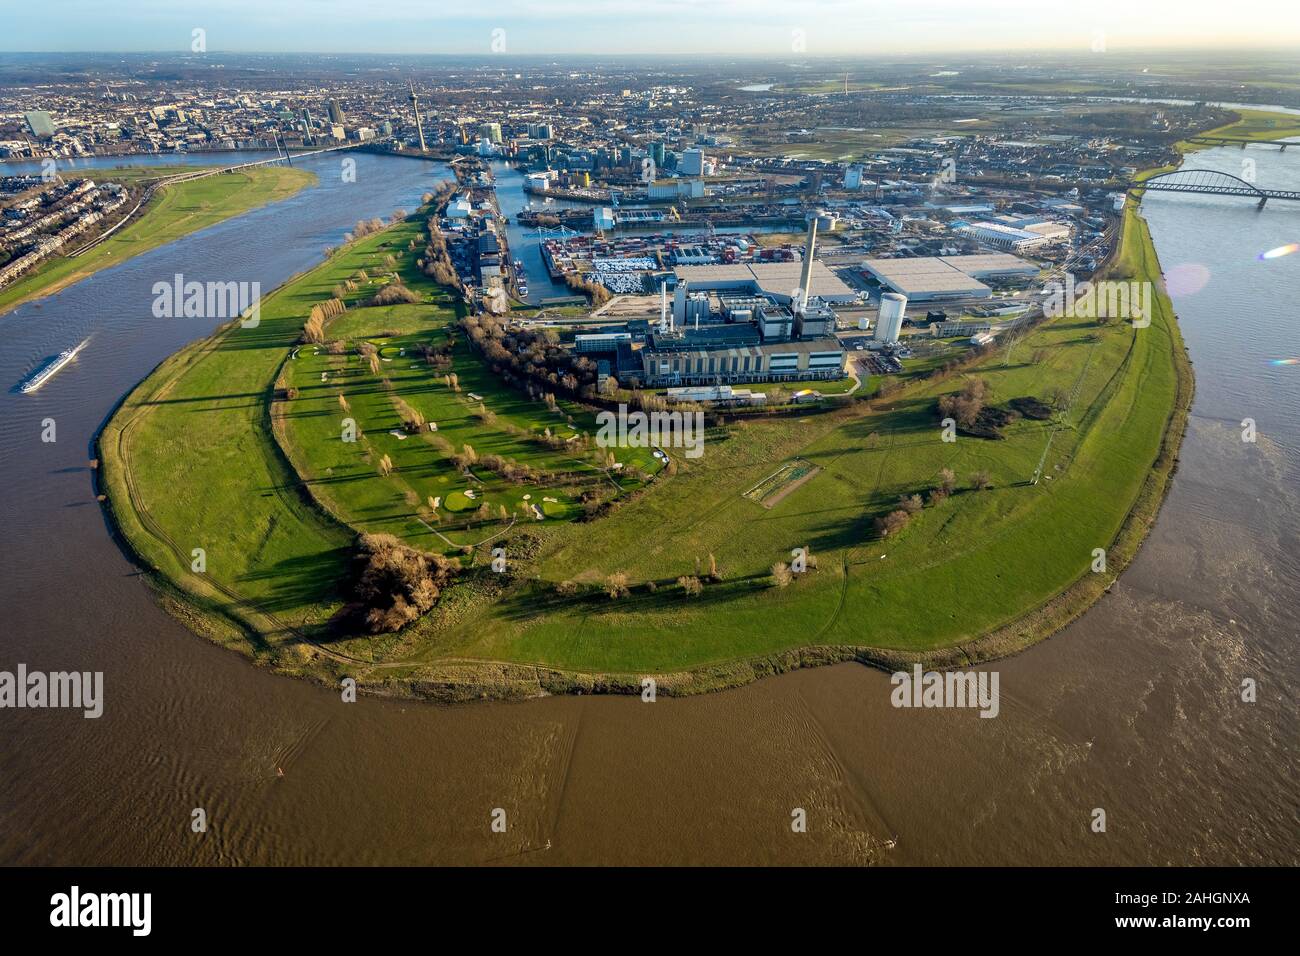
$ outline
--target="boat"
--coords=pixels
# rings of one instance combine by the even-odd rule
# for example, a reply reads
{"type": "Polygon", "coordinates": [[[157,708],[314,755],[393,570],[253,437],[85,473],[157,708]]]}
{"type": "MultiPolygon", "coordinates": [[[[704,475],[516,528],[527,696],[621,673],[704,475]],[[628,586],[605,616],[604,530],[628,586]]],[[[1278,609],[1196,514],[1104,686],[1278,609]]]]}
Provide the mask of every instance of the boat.
{"type": "Polygon", "coordinates": [[[34,392],[44,384],[66,365],[74,359],[90,340],[89,337],[74,347],[63,351],[59,355],[37,371],[26,381],[22,385],[20,390],[23,394],[34,392]]]}

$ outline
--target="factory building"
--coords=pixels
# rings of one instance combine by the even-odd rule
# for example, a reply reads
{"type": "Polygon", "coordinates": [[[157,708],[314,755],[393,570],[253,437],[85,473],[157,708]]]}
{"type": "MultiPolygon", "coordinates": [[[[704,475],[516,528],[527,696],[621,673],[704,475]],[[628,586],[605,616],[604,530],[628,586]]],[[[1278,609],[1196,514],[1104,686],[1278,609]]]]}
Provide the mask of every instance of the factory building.
{"type": "Polygon", "coordinates": [[[1008,254],[982,254],[978,255],[902,258],[874,258],[863,261],[863,270],[885,288],[918,302],[957,298],[988,298],[993,290],[979,279],[1000,279],[1036,276],[1040,269],[1034,264],[1008,254]]]}
{"type": "MultiPolygon", "coordinates": [[[[751,290],[789,302],[795,290],[801,288],[803,263],[799,261],[786,262],[753,262],[732,264],[689,266],[676,266],[674,273],[678,282],[688,282],[695,291],[740,291],[751,290]]],[[[807,293],[832,305],[852,303],[858,296],[835,273],[819,260],[812,260],[807,293]]]]}
{"type": "Polygon", "coordinates": [[[964,222],[954,223],[953,230],[987,245],[1015,252],[1024,251],[1068,239],[1071,231],[1068,225],[1042,217],[998,217],[994,219],[968,223],[964,222]]]}
{"type": "Polygon", "coordinates": [[[575,351],[579,353],[594,353],[617,352],[620,343],[626,342],[630,343],[633,339],[631,332],[608,332],[604,333],[575,334],[574,343],[575,351]]]}
{"type": "Polygon", "coordinates": [[[930,333],[936,337],[960,337],[973,336],[987,332],[991,329],[991,323],[986,321],[946,320],[932,323],[929,327],[930,333]]]}
{"type": "Polygon", "coordinates": [[[722,325],[665,334],[652,333],[640,351],[642,384],[650,387],[730,384],[775,381],[831,380],[842,378],[845,353],[837,338],[827,338],[799,341],[763,342],[758,329],[751,325],[722,325]]]}
{"type": "Polygon", "coordinates": [[[674,200],[678,198],[701,198],[704,194],[704,184],[702,180],[669,179],[650,183],[647,187],[647,198],[653,201],[662,200],[674,200]]]}

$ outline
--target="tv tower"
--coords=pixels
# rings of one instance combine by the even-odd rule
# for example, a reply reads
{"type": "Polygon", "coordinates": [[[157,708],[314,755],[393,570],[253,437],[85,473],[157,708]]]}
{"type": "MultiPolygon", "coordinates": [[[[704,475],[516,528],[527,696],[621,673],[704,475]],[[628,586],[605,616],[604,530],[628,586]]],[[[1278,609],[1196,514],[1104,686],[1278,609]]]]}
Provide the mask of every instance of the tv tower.
{"type": "Polygon", "coordinates": [[[418,105],[418,101],[413,87],[413,83],[408,81],[410,91],[409,96],[409,100],[412,106],[417,130],[419,137],[420,149],[422,153],[427,151],[418,105]]]}

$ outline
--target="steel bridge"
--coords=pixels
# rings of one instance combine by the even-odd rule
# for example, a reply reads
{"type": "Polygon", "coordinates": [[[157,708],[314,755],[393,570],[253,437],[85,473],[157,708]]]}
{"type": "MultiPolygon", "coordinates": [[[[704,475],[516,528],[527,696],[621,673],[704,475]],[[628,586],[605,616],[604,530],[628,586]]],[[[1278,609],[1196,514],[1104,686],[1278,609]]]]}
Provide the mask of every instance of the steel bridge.
{"type": "Polygon", "coordinates": [[[1265,189],[1234,175],[1214,170],[1196,169],[1184,169],[1161,174],[1140,182],[1131,183],[1130,189],[1136,191],[1178,192],[1217,195],[1242,196],[1258,200],[1258,207],[1262,209],[1269,199],[1300,201],[1300,191],[1265,189]]]}
{"type": "Polygon", "coordinates": [[[1201,135],[1188,137],[1188,142],[1196,144],[1220,146],[1237,145],[1243,149],[1249,145],[1275,145],[1280,147],[1283,153],[1288,146],[1300,146],[1300,142],[1284,140],[1269,140],[1216,136],[1201,135]]]}

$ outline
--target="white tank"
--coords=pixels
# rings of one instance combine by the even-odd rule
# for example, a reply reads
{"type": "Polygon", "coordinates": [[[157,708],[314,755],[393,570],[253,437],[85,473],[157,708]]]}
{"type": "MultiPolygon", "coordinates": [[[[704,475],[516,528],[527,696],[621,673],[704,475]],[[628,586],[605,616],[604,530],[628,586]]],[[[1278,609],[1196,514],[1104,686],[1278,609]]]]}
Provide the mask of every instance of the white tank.
{"type": "Polygon", "coordinates": [[[899,340],[907,303],[906,297],[897,293],[884,293],[881,297],[879,315],[874,336],[874,340],[878,342],[895,342],[899,340]]]}

